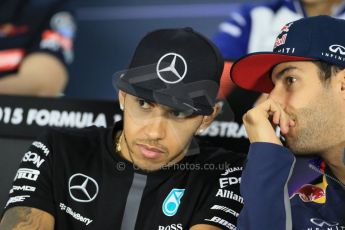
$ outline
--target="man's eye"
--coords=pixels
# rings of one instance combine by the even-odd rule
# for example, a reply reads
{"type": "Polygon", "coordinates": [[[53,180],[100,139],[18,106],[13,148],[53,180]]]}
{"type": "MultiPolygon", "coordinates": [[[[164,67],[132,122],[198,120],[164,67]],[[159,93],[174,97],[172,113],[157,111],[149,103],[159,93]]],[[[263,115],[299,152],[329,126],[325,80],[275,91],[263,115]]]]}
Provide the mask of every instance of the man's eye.
{"type": "Polygon", "coordinates": [[[171,111],[171,115],[176,118],[181,119],[187,118],[188,116],[188,114],[180,111],[171,111]]]}
{"type": "Polygon", "coordinates": [[[137,99],[137,101],[140,107],[144,109],[148,109],[151,108],[151,104],[143,99],[137,99]]]}
{"type": "Polygon", "coordinates": [[[296,82],[297,79],[295,77],[289,76],[285,78],[285,82],[287,85],[291,85],[296,82]]]}

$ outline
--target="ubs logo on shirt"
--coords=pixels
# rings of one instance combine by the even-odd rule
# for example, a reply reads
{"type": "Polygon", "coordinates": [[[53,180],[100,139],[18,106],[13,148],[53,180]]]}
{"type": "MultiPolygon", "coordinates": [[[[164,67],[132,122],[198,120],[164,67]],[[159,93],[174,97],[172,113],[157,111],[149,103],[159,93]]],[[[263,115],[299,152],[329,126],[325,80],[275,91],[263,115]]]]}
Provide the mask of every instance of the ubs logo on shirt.
{"type": "Polygon", "coordinates": [[[163,213],[167,216],[174,216],[177,212],[180,205],[181,199],[183,197],[185,190],[186,189],[172,189],[171,191],[166,198],[163,203],[162,208],[163,213]]]}

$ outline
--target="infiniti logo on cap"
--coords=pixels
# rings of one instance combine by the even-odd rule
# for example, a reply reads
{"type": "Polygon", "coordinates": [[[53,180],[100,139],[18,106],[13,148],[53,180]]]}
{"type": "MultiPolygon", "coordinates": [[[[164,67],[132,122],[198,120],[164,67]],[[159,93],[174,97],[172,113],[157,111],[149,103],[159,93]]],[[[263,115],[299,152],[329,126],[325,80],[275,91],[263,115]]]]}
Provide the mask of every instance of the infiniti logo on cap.
{"type": "Polygon", "coordinates": [[[160,79],[164,82],[170,84],[175,84],[183,80],[186,75],[187,71],[187,65],[185,59],[180,55],[176,53],[167,53],[160,58],[156,67],[157,74],[160,79]],[[163,66],[163,63],[171,63],[167,66],[163,66]],[[181,67],[182,64],[182,68],[178,68],[177,67],[177,66],[181,67]]]}
{"type": "Polygon", "coordinates": [[[337,44],[333,44],[335,45],[331,45],[329,48],[330,51],[336,53],[338,53],[342,55],[345,55],[345,47],[337,44]]]}
{"type": "Polygon", "coordinates": [[[340,224],[336,222],[329,222],[322,220],[318,218],[311,218],[310,221],[314,224],[320,227],[328,226],[330,227],[334,226],[338,226],[340,224]]]}

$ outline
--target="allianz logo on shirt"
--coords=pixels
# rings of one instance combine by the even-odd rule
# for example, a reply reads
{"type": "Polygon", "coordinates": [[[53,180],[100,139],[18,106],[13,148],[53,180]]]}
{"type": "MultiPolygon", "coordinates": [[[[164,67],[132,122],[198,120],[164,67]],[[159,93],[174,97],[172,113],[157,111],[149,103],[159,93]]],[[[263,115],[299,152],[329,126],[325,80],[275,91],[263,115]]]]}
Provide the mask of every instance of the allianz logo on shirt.
{"type": "Polygon", "coordinates": [[[185,190],[186,189],[178,189],[174,188],[176,189],[172,189],[166,198],[163,203],[162,208],[163,213],[167,216],[174,216],[177,212],[181,202],[181,200],[184,194],[185,190]]]}

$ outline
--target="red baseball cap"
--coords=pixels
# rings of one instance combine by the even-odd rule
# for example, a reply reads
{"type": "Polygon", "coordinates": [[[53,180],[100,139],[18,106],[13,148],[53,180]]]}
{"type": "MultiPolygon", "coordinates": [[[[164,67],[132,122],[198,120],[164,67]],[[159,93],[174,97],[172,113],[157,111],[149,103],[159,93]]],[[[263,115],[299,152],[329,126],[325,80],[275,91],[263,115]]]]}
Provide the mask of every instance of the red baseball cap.
{"type": "Polygon", "coordinates": [[[345,33],[345,20],[333,18],[329,16],[318,16],[301,19],[287,24],[282,28],[275,42],[273,52],[260,52],[249,54],[236,61],[233,65],[230,71],[230,75],[233,82],[237,85],[245,89],[266,93],[270,92],[274,86],[270,77],[272,69],[277,65],[284,62],[297,61],[309,61],[318,60],[342,67],[345,67],[345,37],[341,35],[345,33]]]}

